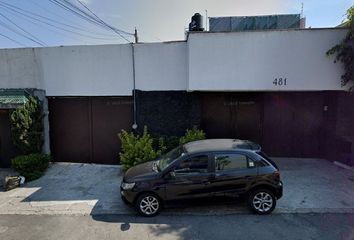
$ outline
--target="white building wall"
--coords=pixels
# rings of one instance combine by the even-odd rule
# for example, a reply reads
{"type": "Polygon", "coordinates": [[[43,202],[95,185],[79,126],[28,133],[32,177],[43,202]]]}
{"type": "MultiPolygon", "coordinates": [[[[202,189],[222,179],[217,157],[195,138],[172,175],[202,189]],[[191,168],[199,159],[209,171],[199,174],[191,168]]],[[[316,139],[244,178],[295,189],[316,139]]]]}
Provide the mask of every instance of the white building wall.
{"type": "Polygon", "coordinates": [[[135,45],[135,56],[136,78],[136,88],[140,90],[150,91],[177,90],[187,90],[187,42],[168,42],[166,43],[153,43],[139,44],[135,45]]]}
{"type": "Polygon", "coordinates": [[[132,59],[132,48],[128,43],[123,45],[109,45],[87,46],[80,46],[58,47],[37,49],[41,66],[41,77],[44,82],[44,87],[48,96],[102,96],[117,95],[121,96],[128,95],[132,95],[133,82],[132,59]]]}
{"type": "Polygon", "coordinates": [[[307,29],[304,30],[266,31],[222,33],[193,33],[189,35],[188,45],[189,55],[189,79],[188,90],[221,91],[291,91],[332,90],[341,90],[340,77],[343,72],[341,64],[334,64],[332,59],[326,57],[326,51],[343,39],[346,33],[344,29],[307,29]],[[281,86],[272,84],[276,78],[286,78],[286,85],[282,84],[281,86]]]}
{"type": "Polygon", "coordinates": [[[42,88],[42,82],[39,76],[39,70],[37,58],[34,48],[21,48],[19,49],[4,49],[0,50],[0,88],[42,88]]]}

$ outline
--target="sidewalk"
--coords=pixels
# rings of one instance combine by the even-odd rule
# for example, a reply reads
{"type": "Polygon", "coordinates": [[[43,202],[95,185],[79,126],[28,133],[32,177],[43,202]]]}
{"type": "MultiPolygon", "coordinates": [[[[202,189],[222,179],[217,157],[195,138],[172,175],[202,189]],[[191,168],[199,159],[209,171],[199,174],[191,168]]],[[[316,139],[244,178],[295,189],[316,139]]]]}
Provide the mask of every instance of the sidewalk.
{"type": "MultiPolygon", "coordinates": [[[[135,210],[121,202],[119,190],[122,174],[120,166],[111,166],[88,164],[62,163],[56,163],[51,165],[45,175],[38,180],[26,184],[22,187],[6,192],[0,192],[0,214],[27,214],[50,215],[88,215],[111,214],[135,214],[135,210]]],[[[354,173],[348,170],[343,169],[326,160],[312,159],[280,158],[274,158],[281,170],[281,175],[284,185],[284,196],[278,202],[275,213],[354,213],[354,173]]],[[[240,213],[249,213],[244,204],[224,203],[209,204],[204,203],[197,206],[179,206],[167,209],[162,212],[163,215],[220,215],[240,213]]]]}

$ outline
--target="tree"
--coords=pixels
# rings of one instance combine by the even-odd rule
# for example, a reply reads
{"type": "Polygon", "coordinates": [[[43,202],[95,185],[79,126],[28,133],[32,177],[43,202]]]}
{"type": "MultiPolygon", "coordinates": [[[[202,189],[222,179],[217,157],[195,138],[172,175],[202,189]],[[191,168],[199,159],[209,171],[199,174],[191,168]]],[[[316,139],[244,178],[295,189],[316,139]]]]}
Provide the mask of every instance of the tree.
{"type": "MultiPolygon", "coordinates": [[[[327,51],[327,55],[330,56],[336,54],[334,62],[339,61],[343,63],[345,72],[341,77],[341,85],[344,86],[350,82],[354,82],[354,5],[348,9],[346,15],[348,20],[345,25],[345,26],[349,28],[349,31],[343,41],[327,51]]],[[[349,91],[354,92],[354,85],[349,88],[349,91]]]]}
{"type": "Polygon", "coordinates": [[[37,97],[33,97],[31,96],[24,106],[18,108],[12,112],[10,117],[12,126],[11,128],[13,137],[13,141],[16,146],[21,150],[23,154],[38,153],[42,153],[43,139],[43,123],[42,121],[43,117],[41,104],[37,97]]]}

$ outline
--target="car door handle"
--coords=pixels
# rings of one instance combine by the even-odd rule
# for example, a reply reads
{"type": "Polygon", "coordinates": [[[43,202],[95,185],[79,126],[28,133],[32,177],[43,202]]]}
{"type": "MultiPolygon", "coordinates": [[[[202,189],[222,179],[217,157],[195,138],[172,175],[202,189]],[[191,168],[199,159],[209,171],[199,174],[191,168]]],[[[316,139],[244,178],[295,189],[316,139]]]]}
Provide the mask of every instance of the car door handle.
{"type": "Polygon", "coordinates": [[[253,178],[250,176],[245,176],[245,179],[249,180],[253,178]]]}

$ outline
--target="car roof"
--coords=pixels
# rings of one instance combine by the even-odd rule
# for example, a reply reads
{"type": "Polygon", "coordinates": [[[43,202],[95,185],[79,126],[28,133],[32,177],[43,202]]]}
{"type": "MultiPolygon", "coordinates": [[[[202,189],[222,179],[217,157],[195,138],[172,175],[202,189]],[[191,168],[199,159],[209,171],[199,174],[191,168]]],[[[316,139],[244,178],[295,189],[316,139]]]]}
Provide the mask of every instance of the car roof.
{"type": "Polygon", "coordinates": [[[203,140],[195,141],[187,143],[183,146],[186,152],[190,154],[193,153],[201,152],[214,151],[224,151],[237,150],[260,151],[262,147],[258,144],[247,140],[233,139],[205,139],[207,140],[203,140]]]}

